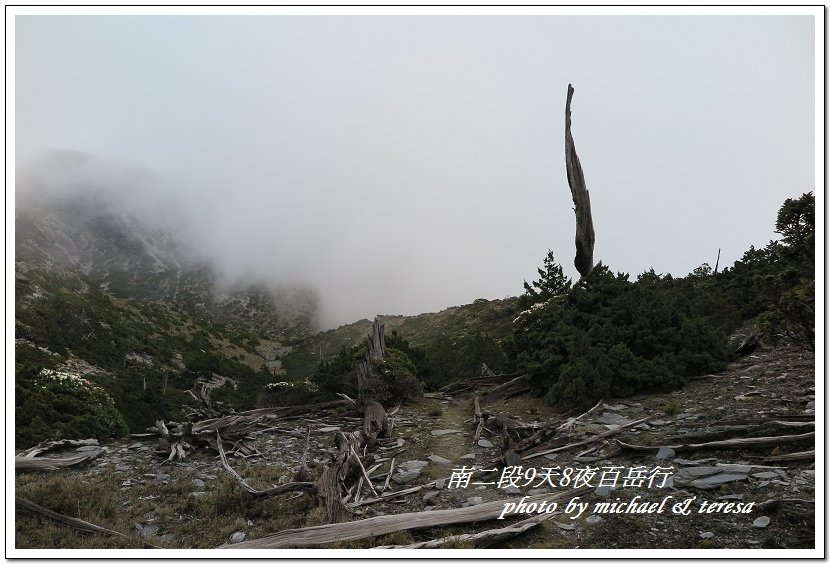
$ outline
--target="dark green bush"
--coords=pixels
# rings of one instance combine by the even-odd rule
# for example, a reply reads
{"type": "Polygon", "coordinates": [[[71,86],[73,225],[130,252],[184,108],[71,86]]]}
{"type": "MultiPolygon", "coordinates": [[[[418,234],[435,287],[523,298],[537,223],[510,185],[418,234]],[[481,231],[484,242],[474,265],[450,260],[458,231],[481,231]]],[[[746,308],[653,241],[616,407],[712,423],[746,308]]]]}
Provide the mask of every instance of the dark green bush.
{"type": "Polygon", "coordinates": [[[703,315],[701,301],[705,300],[709,308],[714,297],[692,278],[677,280],[647,271],[632,283],[625,274],[614,275],[601,263],[567,293],[549,299],[545,305],[524,313],[517,320],[515,337],[518,367],[530,374],[534,389],[554,405],[567,409],[588,407],[602,397],[630,395],[641,391],[671,389],[680,386],[686,376],[723,369],[727,360],[726,325],[703,315]]]}

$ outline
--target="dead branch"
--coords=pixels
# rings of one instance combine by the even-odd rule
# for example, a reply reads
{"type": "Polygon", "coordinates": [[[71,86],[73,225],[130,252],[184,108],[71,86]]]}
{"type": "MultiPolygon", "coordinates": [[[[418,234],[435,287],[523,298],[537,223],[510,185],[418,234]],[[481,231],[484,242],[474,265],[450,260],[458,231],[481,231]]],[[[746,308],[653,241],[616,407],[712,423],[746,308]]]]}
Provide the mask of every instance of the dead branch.
{"type": "Polygon", "coordinates": [[[619,433],[630,428],[648,421],[654,417],[650,416],[604,432],[584,440],[574,443],[524,456],[521,458],[526,460],[547,454],[568,450],[572,448],[594,443],[619,433]]]}
{"type": "Polygon", "coordinates": [[[521,375],[512,379],[507,382],[496,387],[488,392],[481,400],[482,405],[502,399],[507,399],[525,393],[530,390],[529,383],[529,375],[521,375]]]}
{"type": "Polygon", "coordinates": [[[216,445],[222,465],[225,469],[241,486],[244,489],[254,497],[262,497],[276,495],[288,492],[301,491],[309,491],[314,489],[314,483],[310,482],[292,482],[273,487],[266,490],[258,490],[249,485],[228,463],[222,444],[222,438],[217,430],[216,445]]]}
{"type": "MultiPolygon", "coordinates": [[[[764,437],[740,438],[694,444],[667,445],[676,452],[700,450],[705,449],[740,449],[765,448],[773,446],[807,443],[813,443],[815,439],[815,431],[798,435],[788,435],[764,437]]],[[[641,452],[656,452],[662,447],[658,446],[643,446],[630,444],[617,440],[617,444],[623,449],[641,452]]]]}
{"type": "Polygon", "coordinates": [[[451,543],[458,542],[471,542],[474,548],[485,548],[505,539],[519,535],[553,517],[554,514],[543,513],[505,527],[487,530],[477,533],[459,534],[408,545],[392,545],[372,547],[376,549],[410,549],[441,548],[451,543]]]}
{"type": "Polygon", "coordinates": [[[807,460],[815,460],[815,450],[810,450],[808,451],[804,451],[781,455],[771,456],[764,458],[762,462],[779,462],[784,461],[807,460]]]}
{"type": "MultiPolygon", "coordinates": [[[[297,547],[317,547],[336,542],[345,542],[383,535],[399,531],[427,528],[497,519],[503,513],[506,500],[500,500],[463,508],[407,513],[374,517],[356,521],[339,523],[296,529],[285,530],[272,535],[239,543],[222,545],[218,548],[249,549],[267,549],[297,547]]],[[[561,504],[564,500],[586,494],[591,488],[581,488],[572,490],[543,494],[527,497],[526,503],[550,502],[555,501],[561,504]]]]}

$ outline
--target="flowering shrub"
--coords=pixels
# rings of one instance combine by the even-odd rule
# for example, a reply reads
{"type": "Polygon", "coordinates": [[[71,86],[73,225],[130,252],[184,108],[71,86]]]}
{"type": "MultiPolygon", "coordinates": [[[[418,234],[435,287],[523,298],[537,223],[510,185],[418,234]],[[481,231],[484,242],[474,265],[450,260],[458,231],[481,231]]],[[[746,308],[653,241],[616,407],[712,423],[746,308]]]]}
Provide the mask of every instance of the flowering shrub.
{"type": "Polygon", "coordinates": [[[30,379],[22,378],[16,383],[16,421],[18,447],[48,439],[65,438],[79,439],[86,438],[97,438],[102,441],[126,435],[128,431],[127,426],[109,394],[97,385],[75,373],[63,370],[42,369],[30,379]]]}
{"type": "Polygon", "coordinates": [[[310,402],[319,391],[318,386],[312,382],[305,380],[303,381],[283,381],[271,382],[265,385],[264,389],[259,398],[258,404],[266,407],[296,405],[310,402]]]}

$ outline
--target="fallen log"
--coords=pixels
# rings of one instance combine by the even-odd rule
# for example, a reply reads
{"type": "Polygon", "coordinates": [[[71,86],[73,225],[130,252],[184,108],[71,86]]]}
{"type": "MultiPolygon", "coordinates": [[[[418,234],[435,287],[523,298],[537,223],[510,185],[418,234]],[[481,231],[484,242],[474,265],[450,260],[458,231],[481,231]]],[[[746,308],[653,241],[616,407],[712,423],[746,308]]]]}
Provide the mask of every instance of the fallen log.
{"type": "Polygon", "coordinates": [[[584,440],[566,445],[538,452],[522,457],[522,459],[526,460],[553,453],[567,450],[599,441],[619,433],[630,428],[651,420],[655,416],[650,416],[604,432],[584,440]]]}
{"type": "Polygon", "coordinates": [[[491,403],[498,400],[508,399],[515,396],[528,392],[530,389],[528,375],[521,375],[506,382],[489,391],[481,400],[481,404],[491,403]]]}
{"type": "Polygon", "coordinates": [[[781,455],[770,456],[763,459],[763,462],[780,462],[784,461],[807,460],[815,460],[815,450],[810,450],[806,451],[797,452],[781,455]]]}
{"type": "MultiPolygon", "coordinates": [[[[706,449],[748,449],[806,443],[813,443],[815,439],[815,431],[797,435],[786,435],[766,437],[739,438],[713,442],[672,445],[665,445],[677,452],[690,451],[706,449]]],[[[617,444],[623,449],[640,452],[657,452],[662,446],[646,446],[630,444],[617,440],[617,444]]]]}
{"type": "MultiPolygon", "coordinates": [[[[346,542],[383,535],[399,531],[436,527],[466,523],[494,520],[503,514],[506,500],[500,500],[463,508],[407,513],[374,517],[362,520],[286,530],[261,538],[234,544],[224,544],[217,548],[248,549],[267,549],[299,547],[317,547],[336,542],[346,542]]],[[[524,501],[528,504],[555,501],[561,505],[562,501],[588,493],[592,488],[581,488],[567,491],[549,493],[526,497],[524,501]]],[[[517,516],[510,514],[504,518],[517,516]]]]}
{"type": "Polygon", "coordinates": [[[15,513],[19,515],[29,515],[44,518],[61,525],[71,528],[80,533],[93,534],[101,534],[106,536],[115,535],[126,537],[124,534],[77,518],[67,516],[53,511],[36,504],[30,501],[19,497],[15,497],[15,513]]]}
{"type": "Polygon", "coordinates": [[[15,472],[36,471],[56,471],[84,464],[99,457],[105,450],[102,448],[98,450],[86,452],[76,456],[63,458],[43,457],[35,457],[15,456],[15,472]]]}
{"type": "Polygon", "coordinates": [[[44,441],[33,447],[32,447],[18,455],[23,457],[32,458],[44,453],[50,451],[72,447],[91,446],[99,446],[98,440],[93,438],[77,440],[67,439],[52,441],[44,441]]]}
{"type": "Polygon", "coordinates": [[[449,544],[459,542],[472,543],[473,548],[485,548],[507,538],[517,536],[535,527],[548,519],[552,518],[554,514],[545,513],[521,521],[506,527],[487,530],[477,533],[458,534],[431,540],[405,545],[387,545],[372,548],[379,549],[411,549],[442,548],[449,544]]]}

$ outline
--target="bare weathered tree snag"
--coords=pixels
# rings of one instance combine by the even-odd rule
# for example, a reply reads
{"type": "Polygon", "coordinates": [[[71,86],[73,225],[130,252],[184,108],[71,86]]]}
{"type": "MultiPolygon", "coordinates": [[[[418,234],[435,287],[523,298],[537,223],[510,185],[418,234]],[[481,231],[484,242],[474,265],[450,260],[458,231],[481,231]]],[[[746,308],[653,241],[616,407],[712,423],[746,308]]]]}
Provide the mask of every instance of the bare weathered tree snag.
{"type": "Polygon", "coordinates": [[[575,266],[582,277],[587,276],[594,267],[593,254],[595,236],[592,219],[589,193],[587,189],[581,165],[575,150],[571,129],[571,102],[574,90],[569,83],[567,92],[566,111],[565,148],[567,179],[571,190],[576,218],[576,234],[575,238],[576,254],[574,261],[575,266]]]}
{"type": "MultiPolygon", "coordinates": [[[[695,444],[667,445],[676,452],[690,451],[706,449],[741,449],[764,448],[794,444],[813,443],[815,439],[815,431],[797,435],[786,435],[766,437],[739,438],[695,444]]],[[[618,445],[623,449],[641,452],[657,452],[661,447],[644,446],[625,443],[617,440],[618,445]]]]}
{"type": "Polygon", "coordinates": [[[373,361],[377,361],[383,359],[386,355],[386,349],[384,335],[384,331],[385,325],[379,323],[377,317],[374,321],[372,328],[372,333],[367,336],[369,357],[373,361]]]}
{"type": "MultiPolygon", "coordinates": [[[[225,544],[218,548],[247,549],[266,549],[300,547],[317,547],[336,542],[347,542],[401,531],[492,520],[497,518],[504,512],[505,499],[463,508],[417,512],[380,516],[356,521],[337,523],[297,529],[289,529],[261,538],[234,544],[225,544]]],[[[527,497],[526,503],[535,503],[556,501],[561,506],[564,501],[587,493],[592,490],[587,487],[527,497]]],[[[505,518],[514,518],[518,514],[507,514],[505,518]]]]}

